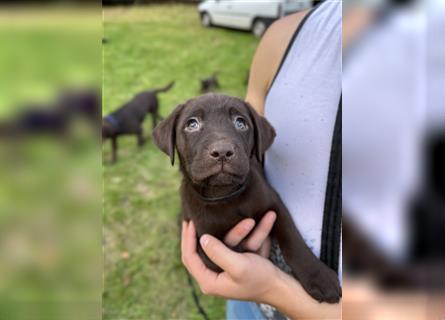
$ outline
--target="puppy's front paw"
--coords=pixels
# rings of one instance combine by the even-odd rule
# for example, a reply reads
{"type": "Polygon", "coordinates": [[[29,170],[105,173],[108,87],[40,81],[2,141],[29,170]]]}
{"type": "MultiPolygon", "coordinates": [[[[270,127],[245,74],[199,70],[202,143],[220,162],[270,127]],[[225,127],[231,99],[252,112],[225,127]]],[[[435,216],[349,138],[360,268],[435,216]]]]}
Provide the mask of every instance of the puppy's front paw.
{"type": "Polygon", "coordinates": [[[331,269],[324,264],[320,263],[320,267],[314,269],[307,273],[304,277],[300,277],[300,282],[306,291],[315,299],[320,302],[335,303],[339,302],[342,295],[342,290],[338,278],[337,274],[331,269]]]}

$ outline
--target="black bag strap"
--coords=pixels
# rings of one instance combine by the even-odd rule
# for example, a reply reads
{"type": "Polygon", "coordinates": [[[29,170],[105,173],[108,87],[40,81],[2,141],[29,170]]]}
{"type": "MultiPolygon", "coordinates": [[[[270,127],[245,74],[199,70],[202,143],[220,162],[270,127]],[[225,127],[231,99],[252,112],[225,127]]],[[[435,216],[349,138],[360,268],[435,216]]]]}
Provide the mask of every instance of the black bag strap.
{"type": "Polygon", "coordinates": [[[342,116],[342,96],[340,96],[339,104],[334,129],[331,148],[329,168],[327,184],[325,195],[324,213],[323,220],[322,234],[320,254],[320,259],[328,266],[338,273],[341,237],[342,213],[342,207],[341,203],[342,199],[342,116]]]}

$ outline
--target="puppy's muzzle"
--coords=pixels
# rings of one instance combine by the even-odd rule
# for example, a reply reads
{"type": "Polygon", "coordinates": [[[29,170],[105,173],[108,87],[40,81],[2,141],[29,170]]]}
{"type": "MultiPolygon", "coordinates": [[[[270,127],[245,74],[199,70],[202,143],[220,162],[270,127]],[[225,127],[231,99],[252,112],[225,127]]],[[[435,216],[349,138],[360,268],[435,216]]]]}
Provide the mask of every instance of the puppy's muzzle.
{"type": "Polygon", "coordinates": [[[230,161],[235,155],[235,147],[231,143],[220,141],[221,142],[216,142],[211,145],[208,149],[208,155],[210,159],[223,162],[226,161],[230,161]]]}

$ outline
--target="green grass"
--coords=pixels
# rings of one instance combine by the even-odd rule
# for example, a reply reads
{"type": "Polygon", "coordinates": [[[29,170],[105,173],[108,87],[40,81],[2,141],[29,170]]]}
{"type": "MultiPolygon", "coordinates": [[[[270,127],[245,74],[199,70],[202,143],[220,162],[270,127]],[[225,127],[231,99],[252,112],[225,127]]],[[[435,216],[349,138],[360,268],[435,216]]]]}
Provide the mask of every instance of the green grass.
{"type": "MultiPolygon", "coordinates": [[[[79,121],[71,137],[67,139],[38,136],[9,140],[2,136],[0,144],[0,319],[98,319],[102,289],[101,202],[101,159],[97,139],[92,139],[92,132],[79,121]]],[[[89,13],[61,8],[28,9],[24,7],[12,9],[1,7],[0,15],[0,123],[6,122],[29,103],[51,105],[62,89],[81,87],[100,87],[101,73],[101,15],[99,10],[89,13]]]]}
{"type": "MultiPolygon", "coordinates": [[[[168,157],[160,152],[149,138],[145,146],[138,150],[134,136],[119,139],[119,161],[114,165],[110,165],[110,144],[104,144],[102,152],[104,164],[104,236],[105,264],[103,307],[104,319],[201,319],[192,300],[185,273],[180,261],[178,224],[179,200],[178,190],[180,179],[178,169],[170,166],[168,157]]],[[[104,35],[110,42],[104,45],[103,102],[104,114],[117,108],[139,91],[162,86],[175,79],[176,83],[172,90],[159,96],[161,107],[160,112],[164,117],[178,104],[198,94],[200,78],[204,78],[218,70],[222,92],[242,97],[245,93],[244,81],[258,41],[248,33],[215,28],[205,29],[200,26],[196,6],[166,5],[141,7],[128,9],[118,8],[106,9],[104,15],[105,22],[104,35]]],[[[225,315],[225,303],[222,299],[202,296],[202,302],[211,319],[222,319],[225,315]]],[[[148,118],[144,126],[145,135],[150,137],[151,122],[148,118]]]]}

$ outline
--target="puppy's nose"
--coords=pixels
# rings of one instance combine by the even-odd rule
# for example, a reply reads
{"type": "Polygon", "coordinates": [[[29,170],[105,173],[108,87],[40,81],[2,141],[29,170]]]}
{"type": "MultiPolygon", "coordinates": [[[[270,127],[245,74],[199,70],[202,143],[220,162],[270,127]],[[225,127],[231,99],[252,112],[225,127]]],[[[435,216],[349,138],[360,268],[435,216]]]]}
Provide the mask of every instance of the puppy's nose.
{"type": "Polygon", "coordinates": [[[234,147],[232,144],[223,142],[217,142],[219,143],[214,143],[209,149],[209,153],[210,157],[216,160],[228,160],[232,158],[234,156],[235,152],[234,147]]]}

